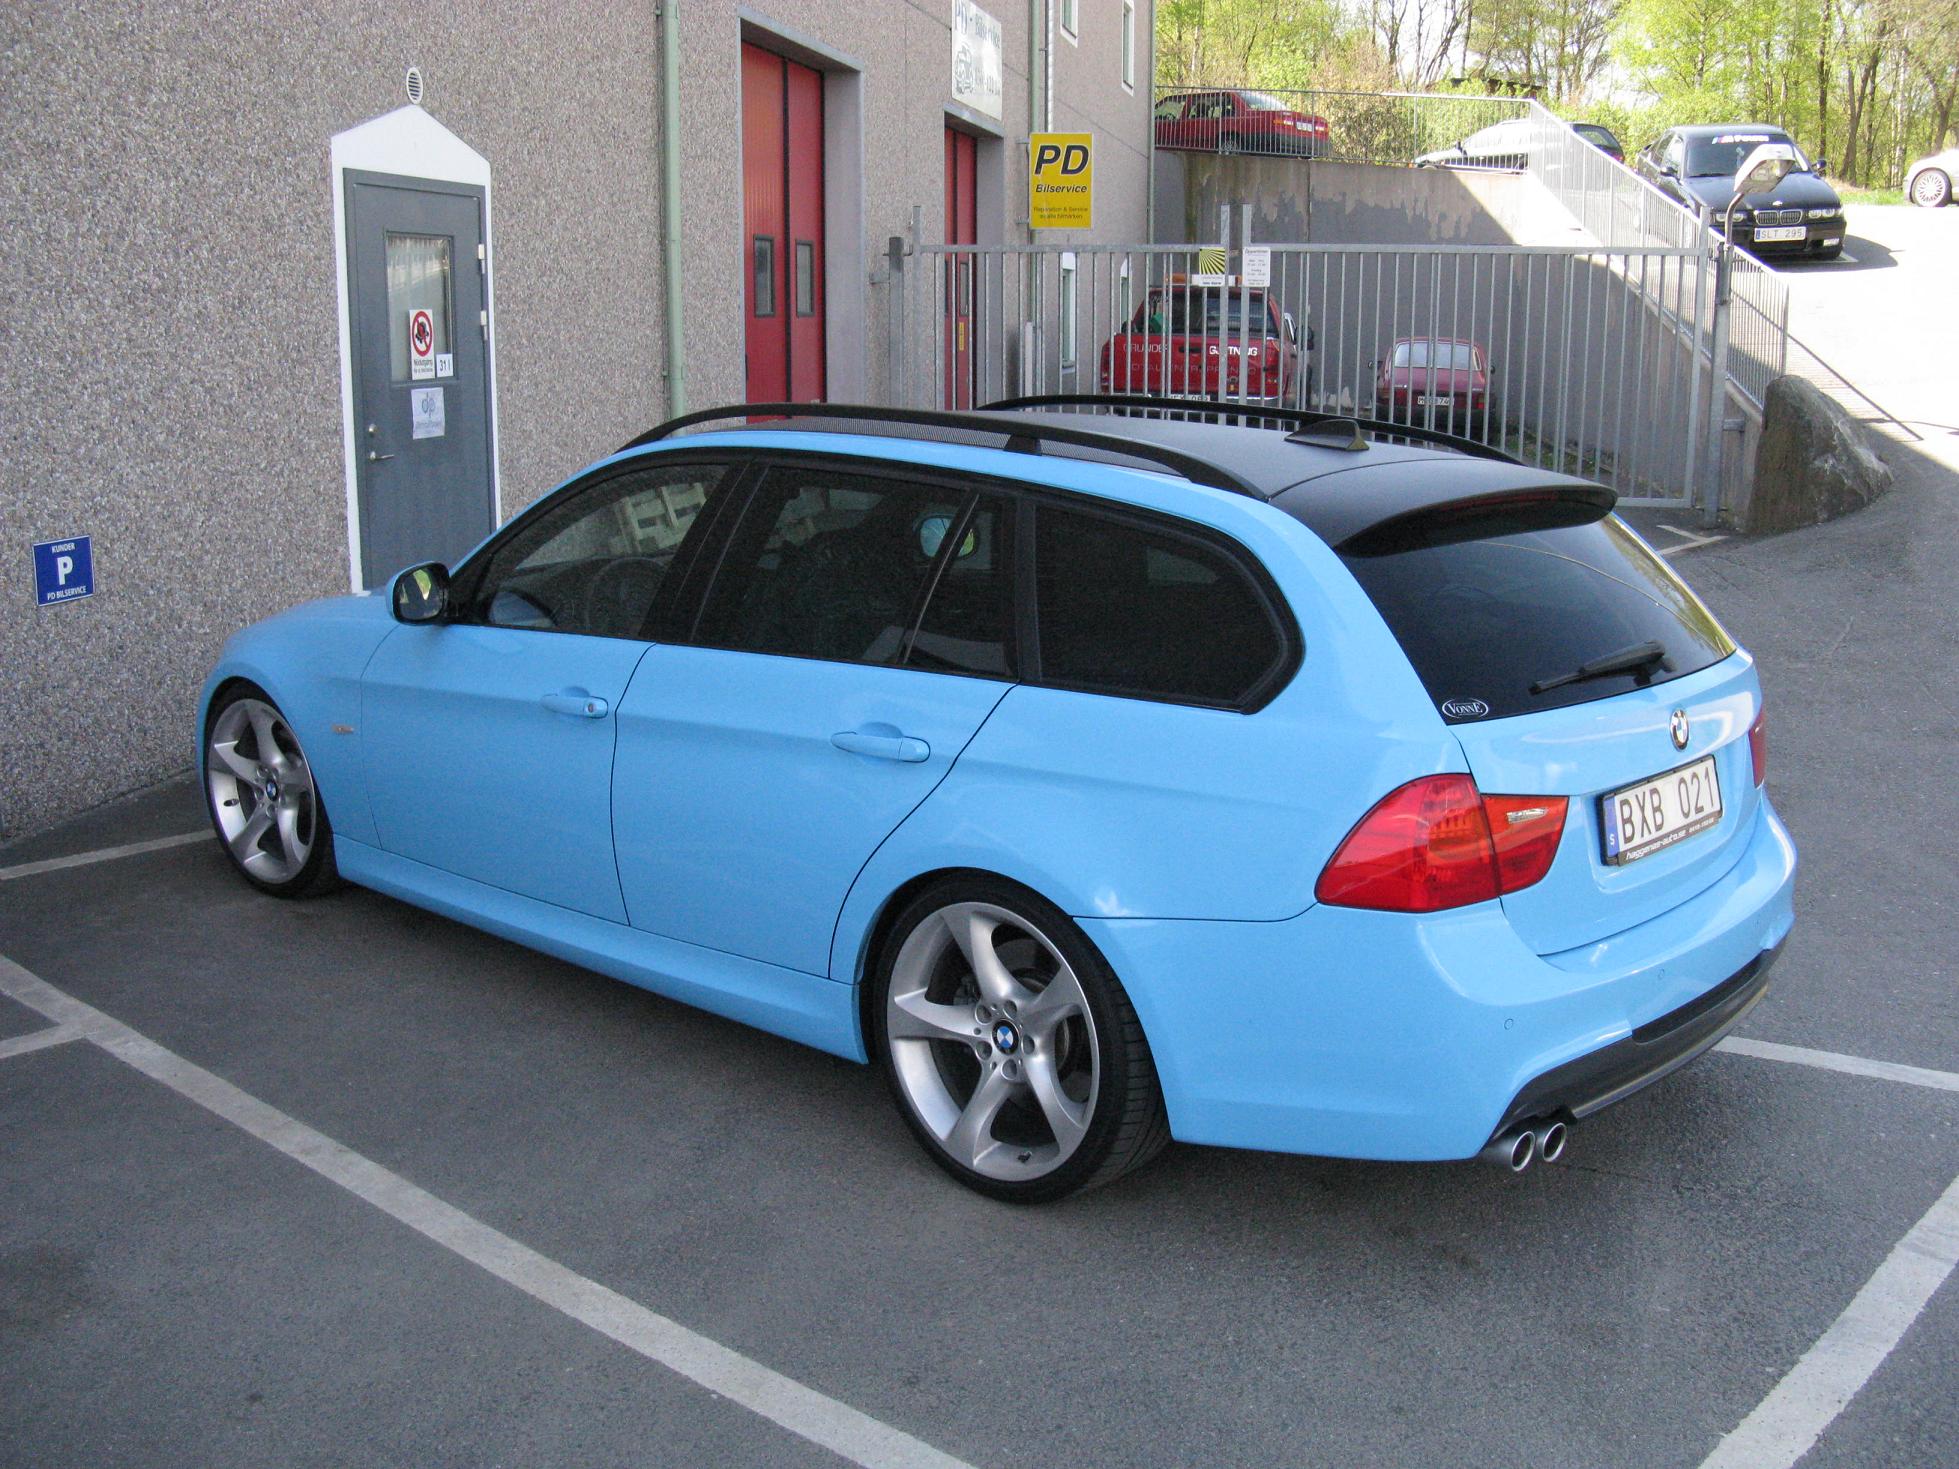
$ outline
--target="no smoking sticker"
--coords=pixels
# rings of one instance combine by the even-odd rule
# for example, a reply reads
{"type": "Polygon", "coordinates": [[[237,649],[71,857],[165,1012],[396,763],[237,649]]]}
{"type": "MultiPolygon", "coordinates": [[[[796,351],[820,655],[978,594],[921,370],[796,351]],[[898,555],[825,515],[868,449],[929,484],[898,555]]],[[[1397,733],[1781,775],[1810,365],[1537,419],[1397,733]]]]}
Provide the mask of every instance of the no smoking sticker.
{"type": "Polygon", "coordinates": [[[436,375],[434,330],[432,312],[424,307],[409,311],[407,324],[411,380],[431,379],[436,375]]]}

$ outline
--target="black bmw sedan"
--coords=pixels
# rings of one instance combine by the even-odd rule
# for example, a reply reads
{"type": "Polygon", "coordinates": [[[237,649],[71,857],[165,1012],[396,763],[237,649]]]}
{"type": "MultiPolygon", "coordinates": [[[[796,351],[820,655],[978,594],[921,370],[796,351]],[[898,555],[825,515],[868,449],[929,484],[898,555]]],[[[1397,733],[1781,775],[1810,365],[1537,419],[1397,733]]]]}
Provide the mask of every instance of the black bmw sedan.
{"type": "Polygon", "coordinates": [[[1677,127],[1661,135],[1636,156],[1635,168],[1661,191],[1693,211],[1705,207],[1715,228],[1759,256],[1795,255],[1828,260],[1840,256],[1846,231],[1841,199],[1824,178],[1825,160],[1810,160],[1796,147],[1799,164],[1772,192],[1746,195],[1736,205],[1732,222],[1724,220],[1732,197],[1735,175],[1751,152],[1764,142],[1797,146],[1784,130],[1764,125],[1721,124],[1677,127]]]}

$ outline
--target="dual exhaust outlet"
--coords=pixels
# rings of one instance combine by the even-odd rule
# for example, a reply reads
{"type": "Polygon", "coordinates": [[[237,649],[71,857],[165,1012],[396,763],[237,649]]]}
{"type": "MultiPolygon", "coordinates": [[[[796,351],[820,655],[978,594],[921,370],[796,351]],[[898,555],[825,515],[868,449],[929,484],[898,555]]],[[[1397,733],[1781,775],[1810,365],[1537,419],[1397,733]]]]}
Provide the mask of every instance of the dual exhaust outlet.
{"type": "Polygon", "coordinates": [[[1565,1154],[1569,1131],[1567,1124],[1557,1119],[1536,1119],[1504,1130],[1485,1147],[1478,1156],[1513,1173],[1521,1173],[1535,1161],[1555,1163],[1565,1154]]]}

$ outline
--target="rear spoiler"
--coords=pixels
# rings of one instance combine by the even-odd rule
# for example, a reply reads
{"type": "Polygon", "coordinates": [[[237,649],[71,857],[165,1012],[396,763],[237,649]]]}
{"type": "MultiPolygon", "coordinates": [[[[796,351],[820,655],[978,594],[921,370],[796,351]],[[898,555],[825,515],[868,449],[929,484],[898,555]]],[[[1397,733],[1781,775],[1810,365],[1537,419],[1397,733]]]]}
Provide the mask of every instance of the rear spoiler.
{"type": "Polygon", "coordinates": [[[1396,455],[1352,455],[1343,466],[1299,481],[1272,497],[1271,503],[1302,522],[1329,546],[1348,556],[1384,555],[1423,547],[1596,522],[1611,513],[1618,501],[1614,491],[1591,481],[1506,460],[1448,456],[1405,451],[1396,455]]]}

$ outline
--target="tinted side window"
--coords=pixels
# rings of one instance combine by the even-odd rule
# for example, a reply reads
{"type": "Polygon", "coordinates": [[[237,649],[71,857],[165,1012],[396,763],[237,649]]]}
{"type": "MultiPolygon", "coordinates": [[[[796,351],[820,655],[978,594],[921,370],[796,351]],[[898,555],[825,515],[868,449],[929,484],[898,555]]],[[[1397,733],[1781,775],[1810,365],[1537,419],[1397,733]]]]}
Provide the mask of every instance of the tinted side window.
{"type": "Polygon", "coordinates": [[[1342,557],[1376,606],[1447,720],[1453,700],[1483,711],[1458,717],[1499,717],[1587,702],[1697,672],[1729,656],[1736,647],[1698,598],[1615,516],[1597,523],[1369,556],[1342,557]],[[1533,687],[1650,640],[1662,644],[1668,659],[1662,666],[1559,684],[1534,694],[1533,687]]]}
{"type": "Polygon", "coordinates": [[[1248,700],[1288,656],[1284,636],[1269,604],[1235,560],[1210,542],[1115,516],[1043,506],[1038,510],[1036,537],[1037,616],[1042,681],[1092,691],[1204,704],[1235,705],[1248,700]]]}
{"type": "Polygon", "coordinates": [[[710,591],[695,640],[701,643],[752,652],[891,665],[911,659],[921,667],[998,674],[1007,672],[1006,633],[1011,621],[999,504],[983,505],[950,545],[971,494],[960,490],[823,467],[782,466],[771,470],[759,486],[710,591]],[[912,648],[914,620],[936,583],[945,601],[923,621],[912,648]]]}
{"type": "Polygon", "coordinates": [[[468,616],[493,625],[627,638],[640,637],[682,541],[727,473],[725,464],[653,464],[622,472],[606,472],[588,487],[573,488],[496,548],[474,590],[468,616]]]}

